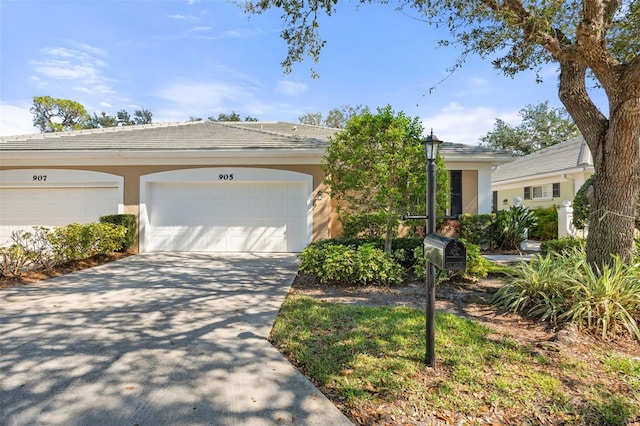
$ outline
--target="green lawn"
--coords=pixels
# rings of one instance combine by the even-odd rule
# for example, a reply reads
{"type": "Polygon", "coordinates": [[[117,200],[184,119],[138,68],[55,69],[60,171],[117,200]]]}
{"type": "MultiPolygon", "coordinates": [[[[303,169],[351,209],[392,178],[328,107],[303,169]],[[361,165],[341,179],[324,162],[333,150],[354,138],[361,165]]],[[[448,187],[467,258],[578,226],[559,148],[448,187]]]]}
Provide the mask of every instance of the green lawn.
{"type": "Polygon", "coordinates": [[[548,352],[538,348],[524,347],[514,341],[490,339],[490,330],[477,322],[439,311],[436,316],[436,351],[437,365],[435,371],[424,366],[425,344],[425,311],[408,308],[350,306],[319,301],[291,294],[283,305],[272,332],[272,342],[356,423],[372,424],[378,421],[406,424],[435,421],[468,424],[486,423],[517,424],[629,425],[640,421],[640,360],[611,355],[604,349],[594,350],[589,358],[569,358],[561,352],[548,352]]]}

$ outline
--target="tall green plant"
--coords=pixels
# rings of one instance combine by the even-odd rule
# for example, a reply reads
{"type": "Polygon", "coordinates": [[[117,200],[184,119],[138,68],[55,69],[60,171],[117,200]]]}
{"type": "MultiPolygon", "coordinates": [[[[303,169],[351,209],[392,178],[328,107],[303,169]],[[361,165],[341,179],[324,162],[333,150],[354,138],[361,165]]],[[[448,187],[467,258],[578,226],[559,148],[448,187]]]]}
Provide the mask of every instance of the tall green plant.
{"type": "MultiPolygon", "coordinates": [[[[339,214],[344,217],[371,214],[378,215],[384,219],[385,252],[390,255],[392,248],[392,240],[401,216],[407,212],[416,212],[425,211],[426,185],[426,173],[422,139],[423,128],[418,117],[408,117],[402,112],[395,112],[390,105],[375,112],[365,109],[350,118],[345,128],[331,139],[324,162],[324,168],[327,176],[325,182],[329,186],[332,196],[339,201],[339,214]]],[[[447,187],[441,178],[439,192],[448,194],[447,187]]]]}
{"type": "Polygon", "coordinates": [[[521,243],[525,240],[527,231],[529,229],[536,225],[537,221],[536,217],[533,212],[524,206],[513,206],[508,210],[504,210],[497,213],[494,223],[495,234],[498,236],[498,244],[500,248],[510,250],[515,249],[519,249],[521,243]]]}
{"type": "Polygon", "coordinates": [[[545,256],[534,256],[530,263],[523,262],[514,268],[509,282],[495,293],[492,299],[493,303],[508,310],[555,324],[559,323],[559,317],[568,309],[569,297],[567,281],[571,278],[575,263],[584,256],[578,252],[573,252],[569,254],[560,254],[552,253],[545,256]]]}
{"type": "Polygon", "coordinates": [[[612,265],[605,265],[601,268],[589,265],[585,260],[579,264],[579,270],[582,274],[570,278],[568,290],[571,295],[571,301],[570,308],[561,316],[583,328],[595,329],[604,339],[619,334],[624,328],[640,342],[640,262],[628,265],[616,257],[612,265]]]}

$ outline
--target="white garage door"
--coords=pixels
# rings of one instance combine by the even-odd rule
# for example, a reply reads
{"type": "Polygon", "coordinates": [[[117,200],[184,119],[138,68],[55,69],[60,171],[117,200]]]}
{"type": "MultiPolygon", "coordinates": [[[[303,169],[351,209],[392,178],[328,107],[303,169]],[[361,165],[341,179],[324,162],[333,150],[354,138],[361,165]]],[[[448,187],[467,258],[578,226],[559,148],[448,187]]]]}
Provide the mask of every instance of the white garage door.
{"type": "Polygon", "coordinates": [[[68,171],[39,171],[35,175],[28,171],[9,174],[6,170],[0,182],[0,244],[6,244],[9,240],[12,232],[18,230],[30,230],[32,226],[62,226],[72,223],[87,223],[99,220],[100,216],[119,213],[119,208],[122,204],[122,192],[117,182],[90,182],[97,177],[103,178],[105,174],[101,173],[97,176],[85,171],[77,175],[68,171]],[[19,184],[20,175],[26,175],[22,180],[32,181],[19,184]],[[73,177],[79,178],[80,181],[73,182],[73,177]]]}
{"type": "MultiPolygon", "coordinates": [[[[144,251],[202,251],[225,252],[300,252],[310,241],[308,210],[308,183],[304,181],[242,181],[243,171],[235,169],[226,173],[209,173],[209,176],[233,176],[234,180],[175,182],[149,182],[145,189],[147,223],[144,230],[144,251]]],[[[248,177],[255,178],[256,171],[248,169],[248,177]]]]}

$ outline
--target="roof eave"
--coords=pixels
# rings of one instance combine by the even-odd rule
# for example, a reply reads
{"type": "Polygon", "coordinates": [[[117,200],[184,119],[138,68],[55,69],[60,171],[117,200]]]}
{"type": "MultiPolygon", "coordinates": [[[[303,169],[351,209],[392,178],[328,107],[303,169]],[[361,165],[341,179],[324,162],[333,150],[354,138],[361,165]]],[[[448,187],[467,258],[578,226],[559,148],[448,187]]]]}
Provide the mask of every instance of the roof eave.
{"type": "Polygon", "coordinates": [[[492,180],[492,185],[500,186],[513,184],[521,182],[531,181],[533,179],[543,179],[572,174],[593,171],[593,166],[586,166],[584,167],[579,167],[567,169],[558,170],[556,171],[538,174],[533,174],[524,176],[520,176],[516,178],[511,178],[499,180],[492,180]]]}
{"type": "Polygon", "coordinates": [[[233,150],[103,150],[99,151],[85,150],[70,150],[6,151],[2,151],[0,157],[0,167],[17,166],[71,166],[84,165],[88,166],[99,165],[136,165],[211,164],[320,164],[322,158],[325,154],[325,149],[237,149],[233,150]]]}

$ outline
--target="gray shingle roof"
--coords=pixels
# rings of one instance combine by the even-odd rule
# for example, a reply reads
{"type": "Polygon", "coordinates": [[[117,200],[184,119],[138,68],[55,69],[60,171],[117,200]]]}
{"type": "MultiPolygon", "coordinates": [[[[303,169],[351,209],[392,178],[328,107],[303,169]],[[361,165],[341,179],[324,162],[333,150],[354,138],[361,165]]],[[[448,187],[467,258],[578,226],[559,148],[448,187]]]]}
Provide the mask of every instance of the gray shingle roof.
{"type": "Polygon", "coordinates": [[[322,149],[326,147],[329,137],[339,129],[279,122],[207,122],[169,123],[84,130],[54,133],[0,137],[0,151],[87,151],[130,150],[134,151],[155,150],[197,150],[292,149],[322,149]]]}
{"type": "Polygon", "coordinates": [[[506,181],[512,179],[565,171],[583,168],[593,167],[593,162],[591,154],[587,145],[582,136],[580,136],[569,140],[516,159],[516,160],[510,163],[501,165],[492,171],[492,182],[495,183],[506,181]]]}
{"type": "MultiPolygon", "coordinates": [[[[201,121],[203,122],[167,123],[82,130],[66,132],[0,137],[0,155],[4,152],[18,154],[22,153],[77,152],[92,152],[113,153],[118,152],[185,151],[248,151],[255,150],[268,151],[289,150],[318,153],[327,147],[330,137],[341,129],[283,122],[223,122],[201,121]]],[[[506,152],[482,147],[451,143],[446,142],[440,149],[443,156],[452,160],[473,161],[488,161],[500,163],[512,160],[506,152]]]]}

